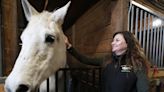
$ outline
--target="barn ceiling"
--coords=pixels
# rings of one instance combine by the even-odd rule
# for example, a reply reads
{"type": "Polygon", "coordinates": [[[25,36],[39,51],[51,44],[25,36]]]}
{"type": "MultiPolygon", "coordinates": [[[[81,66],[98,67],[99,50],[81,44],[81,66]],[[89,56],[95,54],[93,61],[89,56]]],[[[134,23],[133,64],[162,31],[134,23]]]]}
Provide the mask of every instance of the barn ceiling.
{"type": "MultiPolygon", "coordinates": [[[[86,11],[96,3],[100,0],[71,0],[72,3],[71,4],[68,10],[68,12],[65,18],[64,24],[63,25],[63,29],[64,31],[68,29],[69,27],[73,25],[76,20],[86,11]]],[[[43,9],[44,11],[45,2],[48,1],[47,7],[45,9],[49,11],[53,11],[53,10],[61,7],[65,5],[69,0],[29,0],[29,1],[37,10],[41,12],[43,9]]],[[[151,5],[153,5],[163,10],[164,10],[164,0],[145,0],[147,1],[151,3],[153,4],[151,5]]]]}
{"type": "MultiPolygon", "coordinates": [[[[71,26],[72,26],[75,21],[86,11],[98,1],[100,0],[71,0],[71,4],[68,10],[68,12],[65,18],[64,24],[63,25],[63,29],[64,31],[70,27],[71,26]]],[[[47,5],[46,10],[50,11],[54,11],[53,10],[61,7],[65,5],[69,0],[48,0],[48,4],[47,5]]],[[[29,1],[37,10],[41,12],[43,9],[44,11],[45,1],[47,0],[29,0],[29,1]]]]}
{"type": "Polygon", "coordinates": [[[154,5],[155,6],[163,10],[164,12],[164,0],[146,0],[148,1],[154,5]]]}

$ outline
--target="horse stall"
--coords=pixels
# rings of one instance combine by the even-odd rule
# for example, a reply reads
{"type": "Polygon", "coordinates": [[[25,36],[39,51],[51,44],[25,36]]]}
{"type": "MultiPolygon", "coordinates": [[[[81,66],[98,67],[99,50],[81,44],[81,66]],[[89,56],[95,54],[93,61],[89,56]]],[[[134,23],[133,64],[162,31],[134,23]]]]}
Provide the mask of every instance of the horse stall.
{"type": "Polygon", "coordinates": [[[164,43],[163,45],[164,37],[164,14],[163,16],[164,8],[163,8],[159,5],[161,5],[161,3],[157,4],[155,2],[157,1],[151,0],[147,0],[150,1],[149,3],[145,4],[143,4],[147,2],[139,1],[140,2],[131,1],[128,14],[128,28],[130,32],[134,33],[135,37],[137,38],[145,53],[149,61],[152,66],[151,67],[149,76],[150,78],[150,86],[152,90],[150,91],[155,92],[163,92],[164,90],[162,85],[164,84],[163,78],[164,72],[163,73],[164,66],[163,61],[164,63],[164,49],[163,51],[164,43]],[[154,7],[154,6],[162,8],[159,9],[159,10],[154,7]],[[152,6],[150,5],[153,4],[155,5],[153,6],[152,6]]]}
{"type": "MultiPolygon", "coordinates": [[[[130,31],[135,34],[144,49],[146,54],[149,58],[150,62],[152,66],[157,65],[158,73],[151,72],[157,69],[152,67],[150,75],[149,75],[151,83],[151,92],[164,92],[164,89],[160,86],[155,84],[160,81],[161,84],[164,83],[163,79],[164,75],[164,63],[163,65],[164,57],[164,41],[164,30],[163,26],[164,20],[164,12],[163,1],[161,0],[155,1],[157,0],[93,0],[89,1],[85,0],[72,0],[71,4],[68,10],[62,26],[63,31],[73,45],[77,50],[83,54],[93,57],[94,56],[101,56],[105,55],[111,51],[111,46],[112,36],[115,32],[120,31],[130,31]],[[162,25],[156,28],[151,27],[154,19],[158,18],[162,20],[162,25]]],[[[12,69],[21,47],[20,44],[21,44],[20,35],[27,24],[20,1],[21,0],[0,0],[0,34],[0,77],[1,82],[0,92],[4,92],[3,86],[6,76],[8,76],[12,69]]],[[[62,72],[63,76],[63,82],[62,89],[66,92],[101,92],[101,67],[98,67],[86,65],[80,63],[70,55],[67,53],[67,63],[70,68],[64,68],[60,69],[55,73],[56,77],[55,76],[56,81],[55,84],[56,92],[60,92],[58,82],[59,84],[58,78],[59,74],[58,73],[62,72]]],[[[44,10],[52,11],[66,4],[67,0],[27,0],[40,12],[44,10]]],[[[47,92],[49,92],[50,82],[47,78],[47,92]]]]}
{"type": "MultiPolygon", "coordinates": [[[[56,84],[55,87],[55,92],[89,92],[87,91],[94,92],[101,92],[101,68],[63,68],[59,69],[55,74],[55,77],[54,78],[56,79],[55,84],[56,84]],[[61,81],[60,77],[61,72],[62,73],[64,75],[61,81]],[[63,80],[65,81],[62,81],[63,80]],[[62,85],[59,85],[60,84],[62,85]]],[[[51,84],[49,79],[47,79],[47,84],[46,86],[47,90],[45,91],[50,92],[51,92],[50,89],[51,84]]],[[[38,91],[39,92],[40,92],[39,88],[38,91]]]]}

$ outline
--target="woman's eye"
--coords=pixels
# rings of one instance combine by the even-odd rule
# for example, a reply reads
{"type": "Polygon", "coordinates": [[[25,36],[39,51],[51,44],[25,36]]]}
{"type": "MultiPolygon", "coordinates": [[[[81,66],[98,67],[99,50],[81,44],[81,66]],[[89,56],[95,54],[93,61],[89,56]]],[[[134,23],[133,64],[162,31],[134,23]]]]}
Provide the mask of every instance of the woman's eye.
{"type": "Polygon", "coordinates": [[[48,43],[53,43],[55,39],[56,38],[52,35],[47,35],[45,39],[45,42],[48,43]]]}

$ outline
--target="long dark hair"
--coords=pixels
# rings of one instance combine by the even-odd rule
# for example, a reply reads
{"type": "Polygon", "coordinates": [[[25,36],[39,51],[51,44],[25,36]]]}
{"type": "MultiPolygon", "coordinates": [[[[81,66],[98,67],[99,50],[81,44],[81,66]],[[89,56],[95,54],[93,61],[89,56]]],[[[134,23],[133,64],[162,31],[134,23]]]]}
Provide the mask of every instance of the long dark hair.
{"type": "Polygon", "coordinates": [[[148,61],[144,53],[144,51],[140,45],[138,41],[134,36],[133,34],[128,31],[120,31],[122,32],[117,32],[113,35],[113,39],[117,34],[122,34],[127,44],[127,51],[125,55],[126,55],[125,57],[127,64],[128,65],[132,65],[134,69],[134,70],[138,71],[137,70],[143,69],[147,71],[145,72],[148,72],[148,61]]]}

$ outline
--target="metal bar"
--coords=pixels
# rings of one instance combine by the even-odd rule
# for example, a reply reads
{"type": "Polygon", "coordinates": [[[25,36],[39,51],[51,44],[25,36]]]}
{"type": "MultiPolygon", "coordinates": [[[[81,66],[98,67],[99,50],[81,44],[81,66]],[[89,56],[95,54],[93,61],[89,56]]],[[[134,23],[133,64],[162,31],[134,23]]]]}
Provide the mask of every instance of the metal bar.
{"type": "Polygon", "coordinates": [[[157,64],[158,67],[159,65],[158,56],[159,56],[158,52],[159,48],[158,49],[159,43],[159,27],[158,27],[156,32],[157,32],[156,45],[156,51],[155,60],[157,64]]]}
{"type": "MultiPolygon", "coordinates": [[[[153,27],[151,23],[151,30],[150,43],[150,50],[149,48],[150,52],[150,59],[153,64],[153,57],[152,59],[153,55],[153,27]]],[[[154,17],[152,16],[151,16],[151,17],[152,22],[154,17]]]]}
{"type": "Polygon", "coordinates": [[[49,92],[49,77],[47,80],[47,92],[49,92]]]}
{"type": "Polygon", "coordinates": [[[145,42],[146,30],[146,23],[147,17],[146,19],[147,13],[148,12],[144,12],[144,28],[143,41],[143,48],[145,52],[145,42]]]}
{"type": "Polygon", "coordinates": [[[67,92],[72,92],[72,84],[71,71],[69,70],[65,70],[67,71],[67,75],[68,75],[66,82],[67,80],[67,92]]]}
{"type": "MultiPolygon", "coordinates": [[[[0,24],[0,77],[4,76],[2,74],[2,29],[0,24]]],[[[0,19],[0,21],[1,21],[1,20],[0,19]]]]}
{"type": "Polygon", "coordinates": [[[153,41],[153,61],[156,66],[157,64],[157,62],[155,60],[155,54],[156,42],[156,28],[154,28],[154,32],[153,41]]]}
{"type": "Polygon", "coordinates": [[[64,92],[67,92],[67,76],[66,72],[67,74],[66,70],[63,71],[64,75],[64,92]]]}
{"type": "Polygon", "coordinates": [[[2,18],[3,20],[2,15],[2,7],[1,2],[3,1],[0,1],[0,77],[2,77],[3,76],[2,71],[2,64],[3,66],[2,61],[2,18]]]}
{"type": "Polygon", "coordinates": [[[100,90],[99,91],[101,92],[102,90],[102,75],[101,77],[102,71],[100,67],[99,69],[99,84],[100,90]]]}
{"type": "Polygon", "coordinates": [[[58,72],[59,72],[58,70],[55,74],[55,92],[58,92],[58,72]]]}
{"type": "Polygon", "coordinates": [[[132,10],[131,23],[131,27],[130,32],[133,33],[133,26],[134,14],[134,6],[132,6],[132,10]]]}
{"type": "Polygon", "coordinates": [[[127,26],[128,32],[130,30],[129,26],[130,28],[130,16],[131,8],[132,4],[130,2],[130,6],[128,12],[128,28],[127,26]]]}
{"type": "Polygon", "coordinates": [[[130,6],[129,4],[128,15],[128,28],[127,26],[129,32],[130,30],[130,16],[132,9],[132,5],[131,1],[129,2],[130,6]]]}
{"type": "Polygon", "coordinates": [[[94,88],[95,85],[95,69],[92,69],[92,84],[94,88]]]}
{"type": "Polygon", "coordinates": [[[40,89],[38,88],[37,92],[40,92],[40,89]]]}
{"type": "Polygon", "coordinates": [[[162,26],[162,30],[163,34],[162,36],[163,36],[162,49],[162,57],[161,58],[163,68],[164,66],[164,62],[163,64],[164,60],[164,26],[162,26]]]}
{"type": "Polygon", "coordinates": [[[147,35],[147,39],[146,43],[147,41],[146,48],[146,56],[149,57],[149,53],[150,55],[148,48],[149,50],[149,45],[150,47],[149,43],[150,39],[149,41],[150,37],[149,39],[150,29],[150,14],[148,14],[148,22],[147,35]]]}
{"type": "Polygon", "coordinates": [[[139,8],[137,8],[136,10],[136,14],[135,27],[135,37],[138,38],[138,16],[139,8]]]}
{"type": "Polygon", "coordinates": [[[143,14],[143,10],[141,10],[140,13],[140,25],[139,38],[139,42],[141,46],[141,42],[142,30],[142,24],[143,14]]]}
{"type": "Polygon", "coordinates": [[[129,32],[130,28],[129,29],[130,24],[129,26],[130,22],[129,23],[130,19],[130,13],[128,13],[128,25],[127,29],[129,32]]]}
{"type": "Polygon", "coordinates": [[[160,35],[159,42],[159,56],[158,59],[159,57],[160,67],[162,67],[162,64],[163,62],[160,57],[162,57],[162,26],[160,26],[160,30],[159,35],[160,33],[159,37],[160,35]]]}
{"type": "Polygon", "coordinates": [[[87,75],[86,82],[88,85],[89,83],[89,76],[90,70],[86,70],[85,73],[86,71],[86,77],[87,75]]]}

